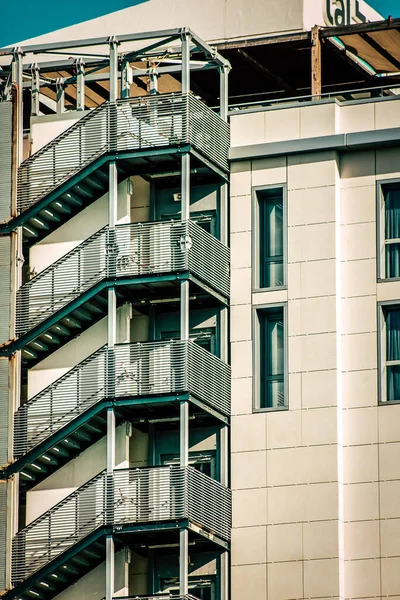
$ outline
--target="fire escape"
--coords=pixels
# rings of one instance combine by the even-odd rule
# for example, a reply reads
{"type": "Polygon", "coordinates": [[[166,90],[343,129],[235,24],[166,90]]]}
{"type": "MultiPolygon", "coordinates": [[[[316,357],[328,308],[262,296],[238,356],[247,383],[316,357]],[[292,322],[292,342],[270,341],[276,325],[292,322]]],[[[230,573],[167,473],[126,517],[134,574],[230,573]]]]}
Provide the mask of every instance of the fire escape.
{"type": "MultiPolygon", "coordinates": [[[[20,518],[12,544],[11,587],[3,597],[24,600],[53,598],[105,561],[104,598],[113,599],[115,553],[132,548],[156,554],[166,548],[180,575],[175,588],[171,585],[166,597],[227,599],[231,509],[228,475],[228,433],[230,414],[230,370],[228,359],[229,254],[227,228],[227,200],[229,127],[227,121],[227,79],[229,64],[190,31],[185,29],[109,40],[109,98],[24,161],[17,170],[17,215],[2,228],[2,232],[17,231],[24,253],[105,194],[108,194],[108,224],[37,274],[22,282],[15,295],[15,337],[0,349],[1,356],[17,357],[19,390],[30,369],[106,317],[108,342],[31,398],[17,399],[13,431],[13,460],[1,470],[2,479],[14,479],[16,501],[105,436],[106,456],[105,469],[27,525],[20,518]],[[171,44],[179,42],[181,92],[129,97],[123,84],[126,60],[118,51],[119,43],[148,40],[150,52],[161,45],[160,39],[171,44]],[[145,172],[159,178],[178,173],[180,218],[117,224],[117,185],[128,178],[145,172]],[[156,422],[175,422],[179,441],[178,458],[174,463],[116,469],[116,427],[133,421],[146,431],[156,422]],[[117,309],[128,302],[171,302],[172,297],[179,310],[179,335],[172,339],[117,343],[117,309]],[[219,182],[218,227],[215,235],[190,218],[190,194],[196,172],[219,182]],[[197,297],[220,312],[218,354],[190,339],[189,324],[192,303],[197,297]],[[206,424],[218,429],[218,475],[204,472],[188,458],[191,431],[206,424]],[[220,108],[216,112],[191,92],[191,70],[198,62],[199,53],[206,57],[201,68],[214,68],[220,77],[220,108]],[[189,566],[191,548],[216,555],[217,584],[211,593],[190,585],[189,566]]],[[[129,585],[129,597],[163,597],[150,583],[146,595],[129,585]]],[[[14,54],[16,81],[22,82],[23,67],[20,53],[14,54]]]]}

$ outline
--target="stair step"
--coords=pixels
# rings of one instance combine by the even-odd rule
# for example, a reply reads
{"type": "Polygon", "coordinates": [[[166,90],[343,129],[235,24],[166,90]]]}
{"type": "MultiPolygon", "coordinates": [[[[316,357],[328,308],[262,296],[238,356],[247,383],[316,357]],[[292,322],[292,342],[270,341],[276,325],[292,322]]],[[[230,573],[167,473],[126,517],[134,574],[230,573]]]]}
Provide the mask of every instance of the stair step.
{"type": "Polygon", "coordinates": [[[71,215],[72,214],[72,210],[70,206],[65,202],[60,202],[62,201],[58,200],[53,204],[56,206],[57,210],[65,214],[71,215]]]}
{"type": "Polygon", "coordinates": [[[49,219],[54,223],[60,223],[61,221],[60,215],[54,210],[51,210],[47,208],[40,211],[39,215],[44,218],[49,219]]]}

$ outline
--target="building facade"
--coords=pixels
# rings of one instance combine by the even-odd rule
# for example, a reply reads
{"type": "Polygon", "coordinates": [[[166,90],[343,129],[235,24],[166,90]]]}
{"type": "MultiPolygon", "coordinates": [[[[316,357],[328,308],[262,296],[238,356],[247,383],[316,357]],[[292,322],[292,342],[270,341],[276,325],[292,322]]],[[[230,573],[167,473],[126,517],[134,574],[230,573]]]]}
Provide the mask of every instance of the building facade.
{"type": "MultiPolygon", "coordinates": [[[[106,19],[95,20],[97,38],[83,39],[84,24],[4,50],[1,73],[0,224],[0,399],[3,418],[0,433],[0,586],[7,599],[165,598],[200,600],[358,598],[400,598],[399,414],[400,324],[400,177],[399,22],[366,23],[369,8],[357,2],[342,19],[328,3],[315,8],[306,2],[280,5],[268,28],[259,21],[264,9],[257,2],[243,21],[241,3],[228,7],[213,23],[190,12],[187,28],[154,30],[163,19],[143,4],[110,16],[109,24],[121,23],[120,36],[103,35],[106,19]],[[140,28],[136,34],[122,20],[135,9],[140,28]],[[333,29],[316,27],[334,14],[333,29]]],[[[166,22],[172,27],[188,8],[175,3],[166,22]]]]}

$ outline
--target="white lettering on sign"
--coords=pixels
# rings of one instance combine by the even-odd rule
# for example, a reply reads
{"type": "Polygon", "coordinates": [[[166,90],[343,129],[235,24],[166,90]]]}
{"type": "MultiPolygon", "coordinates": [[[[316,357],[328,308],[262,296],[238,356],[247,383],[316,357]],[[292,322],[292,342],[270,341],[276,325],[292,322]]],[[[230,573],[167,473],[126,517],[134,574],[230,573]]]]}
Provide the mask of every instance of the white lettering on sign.
{"type": "Polygon", "coordinates": [[[337,26],[348,25],[355,22],[366,22],[366,18],[360,9],[360,4],[359,0],[323,0],[324,4],[324,21],[327,26],[337,26]]]}

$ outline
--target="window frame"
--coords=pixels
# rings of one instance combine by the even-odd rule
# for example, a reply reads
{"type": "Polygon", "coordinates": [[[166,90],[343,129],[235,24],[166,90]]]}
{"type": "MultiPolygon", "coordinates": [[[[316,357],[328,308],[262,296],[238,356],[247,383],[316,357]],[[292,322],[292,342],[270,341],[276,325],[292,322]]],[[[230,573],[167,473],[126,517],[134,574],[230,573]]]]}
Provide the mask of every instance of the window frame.
{"type": "Polygon", "coordinates": [[[253,413],[268,412],[285,411],[289,410],[288,359],[288,302],[273,303],[256,305],[252,307],[252,366],[253,413]],[[278,308],[283,309],[284,337],[284,369],[283,369],[285,405],[278,407],[261,407],[261,385],[260,376],[261,354],[260,326],[259,313],[271,311],[272,312],[278,308]]]}
{"type": "MultiPolygon", "coordinates": [[[[400,178],[394,178],[390,179],[376,180],[376,254],[377,276],[378,282],[400,281],[400,277],[386,277],[386,256],[385,249],[386,245],[385,228],[385,212],[384,187],[392,185],[400,187],[400,178]]],[[[400,241],[393,240],[389,243],[399,243],[400,241]]]]}
{"type": "Polygon", "coordinates": [[[252,238],[251,242],[252,250],[252,292],[265,291],[270,291],[287,289],[287,207],[287,183],[281,183],[279,184],[272,184],[252,187],[252,211],[251,224],[252,238]],[[258,193],[267,190],[273,190],[275,189],[282,190],[283,221],[282,220],[283,234],[283,285],[279,286],[263,287],[260,286],[260,271],[261,267],[260,260],[260,201],[258,193]]]}
{"type": "MultiPolygon", "coordinates": [[[[386,326],[385,309],[392,307],[397,307],[400,311],[400,300],[381,301],[377,303],[378,357],[378,405],[383,406],[400,404],[400,398],[397,400],[387,400],[387,370],[388,362],[386,359],[386,326]]],[[[400,360],[398,361],[389,361],[391,365],[400,365],[400,360]]]]}

